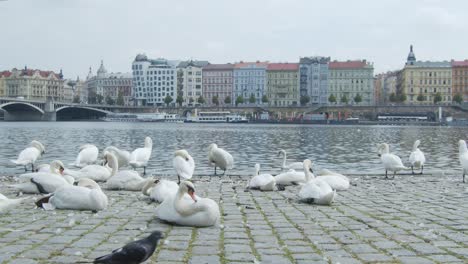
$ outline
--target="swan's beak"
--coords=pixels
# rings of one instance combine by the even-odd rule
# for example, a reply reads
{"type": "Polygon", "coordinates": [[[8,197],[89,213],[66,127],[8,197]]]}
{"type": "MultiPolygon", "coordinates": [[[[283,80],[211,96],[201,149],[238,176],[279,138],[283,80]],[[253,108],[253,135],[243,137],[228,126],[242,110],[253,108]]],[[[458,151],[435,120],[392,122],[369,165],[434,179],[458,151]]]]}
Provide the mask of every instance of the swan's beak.
{"type": "Polygon", "coordinates": [[[63,175],[64,175],[64,169],[65,168],[61,167],[59,169],[60,174],[63,175]]]}
{"type": "Polygon", "coordinates": [[[188,193],[190,196],[194,201],[195,202],[197,202],[197,200],[195,196],[194,191],[190,190],[189,189],[188,193]]]}

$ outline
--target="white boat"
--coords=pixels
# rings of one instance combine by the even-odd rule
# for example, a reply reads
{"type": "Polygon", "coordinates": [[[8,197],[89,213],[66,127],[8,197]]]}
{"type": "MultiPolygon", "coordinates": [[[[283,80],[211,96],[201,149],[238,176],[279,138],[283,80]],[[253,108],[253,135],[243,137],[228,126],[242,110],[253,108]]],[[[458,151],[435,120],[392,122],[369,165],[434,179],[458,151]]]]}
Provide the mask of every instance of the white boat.
{"type": "Polygon", "coordinates": [[[103,121],[110,122],[136,122],[138,121],[137,116],[136,114],[122,113],[116,113],[114,114],[109,114],[103,118],[102,119],[103,121]]]}
{"type": "Polygon", "coordinates": [[[204,123],[246,123],[248,122],[247,118],[243,117],[238,114],[231,114],[230,112],[224,111],[219,111],[217,112],[200,112],[197,114],[193,116],[188,116],[185,122],[204,123]]]}
{"type": "Polygon", "coordinates": [[[165,114],[164,118],[164,122],[173,123],[185,123],[183,122],[187,119],[181,117],[177,114],[165,114]]]}

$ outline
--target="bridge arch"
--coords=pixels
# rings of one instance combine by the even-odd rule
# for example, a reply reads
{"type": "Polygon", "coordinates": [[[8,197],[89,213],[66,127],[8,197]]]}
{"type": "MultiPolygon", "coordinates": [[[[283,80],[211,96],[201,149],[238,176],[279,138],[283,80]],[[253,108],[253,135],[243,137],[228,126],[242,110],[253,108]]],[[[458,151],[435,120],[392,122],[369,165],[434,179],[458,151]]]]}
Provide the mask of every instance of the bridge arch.
{"type": "Polygon", "coordinates": [[[96,108],[89,107],[83,106],[76,106],[70,105],[72,106],[64,105],[66,106],[62,106],[56,109],[56,113],[57,113],[65,109],[72,108],[79,109],[83,109],[93,111],[99,112],[105,114],[111,114],[112,112],[96,108]]]}
{"type": "Polygon", "coordinates": [[[9,110],[4,107],[10,106],[17,105],[25,105],[41,113],[42,114],[44,114],[44,110],[43,110],[39,107],[35,105],[26,102],[22,102],[14,101],[13,102],[9,102],[2,104],[0,104],[0,108],[4,110],[4,111],[8,111],[9,110]]]}

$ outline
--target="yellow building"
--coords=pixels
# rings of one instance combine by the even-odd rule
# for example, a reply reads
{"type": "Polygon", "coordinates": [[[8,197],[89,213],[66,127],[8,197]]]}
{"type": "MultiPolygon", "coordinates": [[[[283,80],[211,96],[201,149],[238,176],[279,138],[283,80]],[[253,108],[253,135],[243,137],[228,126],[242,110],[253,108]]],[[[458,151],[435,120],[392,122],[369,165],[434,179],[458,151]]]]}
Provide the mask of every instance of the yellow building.
{"type": "Polygon", "coordinates": [[[48,97],[58,101],[63,99],[63,92],[64,83],[63,76],[61,72],[58,74],[51,71],[32,70],[26,68],[23,70],[13,69],[10,74],[5,80],[5,97],[22,97],[25,99],[40,100],[44,100],[48,97]]]}
{"type": "Polygon", "coordinates": [[[299,105],[299,63],[270,63],[267,67],[267,96],[270,106],[286,106],[299,105]]]}

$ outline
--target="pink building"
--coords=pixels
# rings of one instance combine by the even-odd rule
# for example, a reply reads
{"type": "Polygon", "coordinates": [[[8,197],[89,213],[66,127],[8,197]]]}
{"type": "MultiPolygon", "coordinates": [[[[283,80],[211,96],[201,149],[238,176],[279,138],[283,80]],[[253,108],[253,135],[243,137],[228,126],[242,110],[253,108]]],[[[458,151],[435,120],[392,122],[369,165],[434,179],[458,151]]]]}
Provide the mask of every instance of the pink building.
{"type": "Polygon", "coordinates": [[[225,98],[229,96],[231,99],[231,104],[234,102],[235,98],[233,98],[233,75],[234,65],[229,63],[227,64],[209,64],[202,69],[202,78],[203,82],[202,91],[203,98],[205,99],[205,104],[210,105],[214,104],[212,100],[214,96],[218,97],[219,106],[225,104],[225,98]]]}

